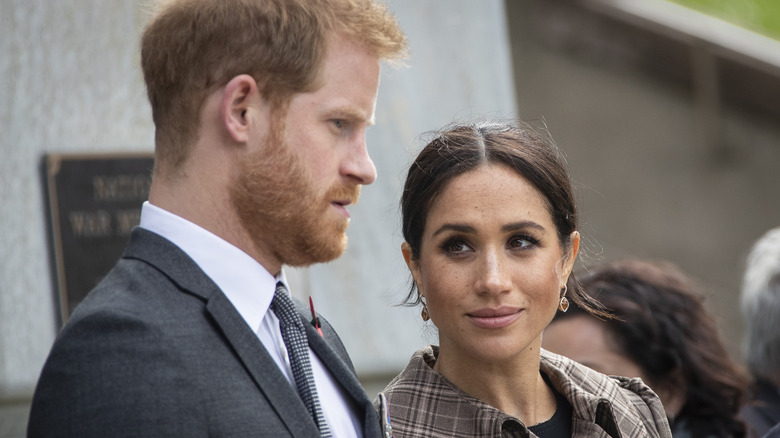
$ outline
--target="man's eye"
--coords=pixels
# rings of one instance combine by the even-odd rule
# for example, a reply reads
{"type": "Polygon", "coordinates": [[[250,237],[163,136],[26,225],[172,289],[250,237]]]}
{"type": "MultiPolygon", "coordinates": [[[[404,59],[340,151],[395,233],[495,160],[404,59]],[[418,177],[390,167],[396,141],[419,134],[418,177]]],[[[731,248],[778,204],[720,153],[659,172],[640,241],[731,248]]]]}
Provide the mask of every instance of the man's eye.
{"type": "Polygon", "coordinates": [[[335,119],[332,121],[335,127],[340,129],[341,128],[344,126],[344,121],[340,119],[335,119]]]}

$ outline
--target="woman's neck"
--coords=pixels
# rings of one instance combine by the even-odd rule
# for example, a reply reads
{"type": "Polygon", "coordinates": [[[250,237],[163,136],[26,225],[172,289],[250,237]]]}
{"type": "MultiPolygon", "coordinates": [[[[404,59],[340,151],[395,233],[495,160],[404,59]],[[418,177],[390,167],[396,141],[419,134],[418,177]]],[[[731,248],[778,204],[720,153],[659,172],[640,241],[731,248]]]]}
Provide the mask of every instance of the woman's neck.
{"type": "Polygon", "coordinates": [[[554,393],[544,380],[539,370],[540,354],[538,347],[526,350],[522,356],[501,362],[486,361],[460,354],[454,354],[441,345],[434,369],[465,392],[508,414],[517,418],[528,427],[545,421],[552,417],[556,409],[556,401],[554,393]]]}

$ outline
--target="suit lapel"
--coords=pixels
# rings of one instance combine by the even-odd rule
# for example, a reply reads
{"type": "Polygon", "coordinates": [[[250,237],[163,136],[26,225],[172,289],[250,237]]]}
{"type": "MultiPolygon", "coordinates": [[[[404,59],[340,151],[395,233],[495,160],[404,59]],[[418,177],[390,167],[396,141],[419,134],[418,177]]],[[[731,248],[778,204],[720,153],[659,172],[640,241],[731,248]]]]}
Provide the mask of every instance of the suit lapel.
{"type": "Polygon", "coordinates": [[[308,411],[298,395],[293,389],[286,378],[252,331],[247,325],[223,293],[212,295],[207,304],[207,309],[221,329],[245,367],[280,418],[286,425],[293,437],[318,436],[319,432],[308,411]]]}
{"type": "Polygon", "coordinates": [[[266,350],[229,300],[191,258],[168,240],[147,230],[136,228],[132,233],[130,241],[123,257],[139,259],[159,269],[183,290],[204,300],[207,310],[221,330],[230,345],[245,368],[276,413],[289,430],[291,435],[296,437],[319,436],[319,432],[302,401],[266,350]],[[303,417],[310,421],[300,421],[303,417]]]}
{"type": "Polygon", "coordinates": [[[311,324],[302,317],[310,347],[337,381],[353,400],[356,406],[363,415],[364,437],[380,436],[380,425],[378,416],[371,402],[357,378],[351,365],[346,363],[338,355],[326,339],[321,336],[311,324]]]}

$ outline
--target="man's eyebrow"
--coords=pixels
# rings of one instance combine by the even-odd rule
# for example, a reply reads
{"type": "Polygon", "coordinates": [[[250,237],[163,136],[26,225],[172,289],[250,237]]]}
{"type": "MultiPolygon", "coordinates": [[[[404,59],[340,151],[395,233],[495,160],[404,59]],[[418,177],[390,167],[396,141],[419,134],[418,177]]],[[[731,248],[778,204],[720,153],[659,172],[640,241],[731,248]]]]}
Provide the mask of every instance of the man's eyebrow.
{"type": "Polygon", "coordinates": [[[352,107],[339,107],[325,112],[325,113],[328,118],[342,118],[350,120],[354,120],[367,123],[367,125],[372,126],[375,124],[375,115],[372,113],[370,117],[366,117],[365,113],[359,110],[352,107]]]}

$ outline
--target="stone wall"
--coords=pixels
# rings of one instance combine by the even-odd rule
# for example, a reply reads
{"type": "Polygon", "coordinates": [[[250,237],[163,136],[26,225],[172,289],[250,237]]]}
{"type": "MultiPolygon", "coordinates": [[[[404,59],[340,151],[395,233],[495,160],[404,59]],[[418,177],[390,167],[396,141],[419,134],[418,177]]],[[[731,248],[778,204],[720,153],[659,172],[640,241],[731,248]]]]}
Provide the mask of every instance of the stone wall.
{"type": "MultiPolygon", "coordinates": [[[[0,237],[0,400],[29,399],[57,329],[58,304],[53,288],[40,163],[45,153],[152,152],[154,131],[138,62],[138,40],[145,18],[143,2],[135,0],[0,0],[0,125],[3,134],[0,139],[0,227],[4,232],[0,237]]],[[[411,58],[406,69],[384,69],[377,110],[377,126],[370,129],[369,147],[380,174],[376,183],[364,189],[360,204],[353,209],[349,249],[342,259],[329,264],[288,272],[296,296],[313,295],[318,308],[340,332],[366,385],[380,385],[400,370],[414,350],[428,340],[416,310],[395,307],[408,288],[406,269],[401,256],[397,206],[403,172],[419,147],[418,134],[440,127],[455,119],[471,119],[479,115],[510,117],[516,115],[504,6],[501,0],[394,0],[389,3],[409,37],[411,58]]]]}

